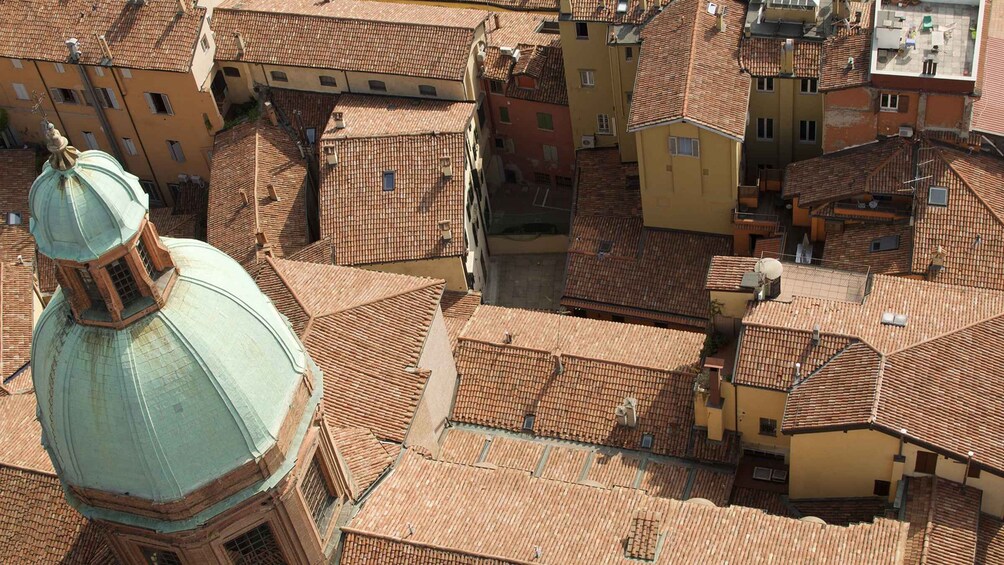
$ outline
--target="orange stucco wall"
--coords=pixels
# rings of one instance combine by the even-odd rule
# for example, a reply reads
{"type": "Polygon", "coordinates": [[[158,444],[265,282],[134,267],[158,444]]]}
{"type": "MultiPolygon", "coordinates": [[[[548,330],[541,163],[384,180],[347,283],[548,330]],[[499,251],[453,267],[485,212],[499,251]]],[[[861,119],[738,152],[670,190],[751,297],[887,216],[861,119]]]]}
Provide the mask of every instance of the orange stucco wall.
{"type": "Polygon", "coordinates": [[[875,139],[877,124],[874,101],[871,91],[865,87],[827,92],[824,98],[824,115],[823,148],[824,153],[835,151],[869,142],[875,139]]]}
{"type": "Polygon", "coordinates": [[[964,128],[965,97],[957,95],[950,95],[928,94],[926,98],[925,127],[960,129],[964,128]]]}

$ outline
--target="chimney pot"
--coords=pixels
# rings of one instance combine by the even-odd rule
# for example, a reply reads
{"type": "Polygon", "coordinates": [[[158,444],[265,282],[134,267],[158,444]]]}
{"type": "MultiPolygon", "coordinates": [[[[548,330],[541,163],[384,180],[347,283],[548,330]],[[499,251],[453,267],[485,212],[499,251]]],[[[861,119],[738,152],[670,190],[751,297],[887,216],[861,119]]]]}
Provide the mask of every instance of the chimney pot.
{"type": "Polygon", "coordinates": [[[441,237],[444,242],[448,242],[452,240],[451,222],[448,220],[445,220],[438,222],[438,226],[441,231],[441,237]]]}
{"type": "Polygon", "coordinates": [[[249,203],[249,198],[247,192],[246,193],[243,189],[239,191],[241,199],[243,203],[243,205],[248,205],[249,203]]]}
{"type": "Polygon", "coordinates": [[[188,12],[187,0],[177,0],[178,5],[177,10],[177,15],[181,16],[188,12]]]}
{"type": "Polygon", "coordinates": [[[333,115],[334,120],[336,129],[344,129],[346,126],[344,118],[344,112],[334,112],[333,115]]]}
{"type": "Polygon", "coordinates": [[[443,177],[449,178],[453,176],[453,170],[451,160],[451,158],[447,156],[448,157],[440,157],[440,166],[443,177]]]}
{"type": "Polygon", "coordinates": [[[268,118],[270,123],[274,126],[279,126],[278,118],[277,114],[272,103],[268,101],[264,103],[265,112],[268,118]]]}
{"type": "Polygon", "coordinates": [[[245,42],[240,32],[235,32],[234,36],[237,46],[238,56],[242,56],[245,52],[246,46],[245,42]]]}
{"type": "Polygon", "coordinates": [[[510,344],[512,343],[513,336],[512,335],[509,331],[505,331],[504,334],[503,339],[503,343],[510,344]]]}
{"type": "Polygon", "coordinates": [[[277,202],[281,200],[280,199],[274,186],[271,182],[267,186],[268,195],[270,199],[277,202]]]}

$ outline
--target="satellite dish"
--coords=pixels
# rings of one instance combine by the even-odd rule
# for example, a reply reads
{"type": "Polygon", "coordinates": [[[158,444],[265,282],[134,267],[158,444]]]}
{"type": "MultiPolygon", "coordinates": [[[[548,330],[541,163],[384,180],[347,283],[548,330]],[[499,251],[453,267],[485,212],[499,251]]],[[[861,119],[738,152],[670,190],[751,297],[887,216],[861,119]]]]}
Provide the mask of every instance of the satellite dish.
{"type": "Polygon", "coordinates": [[[782,264],[778,259],[768,257],[758,260],[754,268],[755,272],[762,275],[767,280],[776,280],[781,277],[783,269],[782,264]]]}
{"type": "Polygon", "coordinates": [[[874,200],[873,200],[868,203],[869,208],[870,208],[874,209],[878,207],[878,201],[874,200]]]}

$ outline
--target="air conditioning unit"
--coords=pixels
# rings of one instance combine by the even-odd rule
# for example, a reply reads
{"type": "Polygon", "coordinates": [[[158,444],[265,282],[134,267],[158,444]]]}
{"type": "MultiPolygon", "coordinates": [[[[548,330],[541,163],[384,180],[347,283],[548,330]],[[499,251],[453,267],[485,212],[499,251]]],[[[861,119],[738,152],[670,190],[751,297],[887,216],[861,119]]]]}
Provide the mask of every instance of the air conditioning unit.
{"type": "Polygon", "coordinates": [[[618,425],[632,428],[636,427],[638,422],[637,415],[637,399],[628,397],[624,399],[624,403],[615,409],[615,416],[618,425]]]}
{"type": "Polygon", "coordinates": [[[509,57],[513,57],[515,50],[514,48],[510,47],[500,47],[500,51],[503,56],[509,57]]]}
{"type": "Polygon", "coordinates": [[[596,140],[595,136],[591,135],[583,136],[581,138],[580,144],[582,148],[594,148],[596,145],[596,140]]]}
{"type": "Polygon", "coordinates": [[[909,138],[914,135],[914,131],[912,127],[908,126],[899,126],[899,137],[909,138]]]}
{"type": "Polygon", "coordinates": [[[323,150],[325,157],[325,161],[329,166],[333,166],[338,164],[338,158],[336,150],[334,146],[326,146],[323,150]]]}
{"type": "Polygon", "coordinates": [[[185,174],[179,174],[178,177],[178,182],[183,184],[188,182],[189,180],[189,175],[185,174]]]}
{"type": "Polygon", "coordinates": [[[189,179],[192,184],[200,188],[205,188],[205,184],[201,176],[191,175],[189,179]]]}

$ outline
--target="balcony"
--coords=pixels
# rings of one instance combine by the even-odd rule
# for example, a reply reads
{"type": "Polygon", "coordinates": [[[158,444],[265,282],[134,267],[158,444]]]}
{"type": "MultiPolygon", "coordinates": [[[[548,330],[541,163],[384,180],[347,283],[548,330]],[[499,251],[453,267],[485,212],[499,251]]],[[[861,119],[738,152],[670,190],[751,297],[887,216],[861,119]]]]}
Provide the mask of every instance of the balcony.
{"type": "Polygon", "coordinates": [[[873,200],[869,202],[852,202],[845,201],[833,203],[830,214],[825,214],[825,210],[819,215],[840,219],[852,218],[865,219],[872,219],[882,221],[890,221],[903,220],[910,217],[912,209],[912,202],[886,202],[873,200]]]}
{"type": "Polygon", "coordinates": [[[779,217],[775,214],[769,214],[753,212],[743,212],[737,209],[733,211],[733,230],[739,231],[751,232],[766,235],[774,235],[780,231],[781,225],[779,217]]]}

